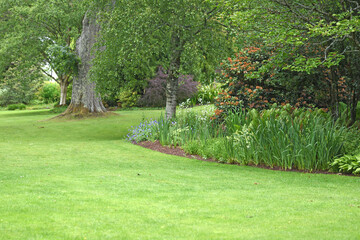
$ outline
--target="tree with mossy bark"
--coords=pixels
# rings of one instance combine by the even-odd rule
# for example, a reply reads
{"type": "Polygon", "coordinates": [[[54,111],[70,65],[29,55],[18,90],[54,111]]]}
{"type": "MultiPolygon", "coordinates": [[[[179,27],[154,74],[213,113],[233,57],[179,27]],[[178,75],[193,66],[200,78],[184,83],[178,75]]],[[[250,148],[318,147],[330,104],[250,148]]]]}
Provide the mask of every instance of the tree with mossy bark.
{"type": "Polygon", "coordinates": [[[176,115],[177,95],[180,74],[193,74],[196,78],[196,73],[209,70],[214,70],[220,56],[225,55],[228,50],[227,45],[227,33],[220,21],[223,13],[232,6],[223,1],[211,1],[189,0],[169,1],[165,0],[155,1],[133,0],[118,0],[115,4],[111,1],[101,1],[102,5],[112,5],[112,11],[104,11],[101,15],[101,22],[102,28],[100,45],[107,45],[103,51],[99,51],[95,60],[94,71],[94,79],[98,82],[108,81],[107,83],[116,85],[119,81],[119,69],[127,75],[133,75],[138,73],[140,68],[142,72],[153,73],[156,67],[162,66],[167,70],[168,76],[166,83],[166,115],[168,119],[176,115]],[[101,69],[111,69],[112,77],[107,74],[105,79],[101,69]]]}
{"type": "Polygon", "coordinates": [[[100,96],[96,91],[96,86],[95,82],[91,81],[89,77],[89,71],[92,65],[92,61],[94,57],[94,52],[95,50],[94,45],[97,41],[98,35],[100,30],[100,26],[97,22],[96,17],[88,12],[85,16],[83,20],[83,27],[81,35],[76,43],[76,50],[77,54],[80,59],[81,63],[79,65],[78,74],[74,77],[71,102],[64,115],[73,114],[71,115],[79,116],[86,115],[90,113],[95,113],[100,114],[106,112],[106,110],[102,103],[100,96]]]}

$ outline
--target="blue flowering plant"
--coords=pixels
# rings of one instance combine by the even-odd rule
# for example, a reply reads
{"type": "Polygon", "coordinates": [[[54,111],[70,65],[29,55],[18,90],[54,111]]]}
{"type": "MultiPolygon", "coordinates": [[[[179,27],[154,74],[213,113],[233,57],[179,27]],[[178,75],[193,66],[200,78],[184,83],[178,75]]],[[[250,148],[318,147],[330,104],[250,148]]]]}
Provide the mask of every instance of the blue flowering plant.
{"type": "Polygon", "coordinates": [[[154,120],[144,120],[140,125],[131,127],[127,136],[126,139],[132,142],[150,141],[154,141],[158,139],[159,137],[159,126],[158,121],[154,120]]]}
{"type": "Polygon", "coordinates": [[[151,141],[159,140],[162,145],[170,145],[172,146],[183,145],[190,140],[200,139],[205,141],[215,135],[218,131],[217,127],[214,126],[210,118],[212,116],[214,108],[213,106],[204,106],[196,110],[192,109],[180,109],[176,118],[167,120],[162,114],[158,120],[143,120],[141,124],[138,126],[131,127],[126,139],[132,142],[151,141]]]}

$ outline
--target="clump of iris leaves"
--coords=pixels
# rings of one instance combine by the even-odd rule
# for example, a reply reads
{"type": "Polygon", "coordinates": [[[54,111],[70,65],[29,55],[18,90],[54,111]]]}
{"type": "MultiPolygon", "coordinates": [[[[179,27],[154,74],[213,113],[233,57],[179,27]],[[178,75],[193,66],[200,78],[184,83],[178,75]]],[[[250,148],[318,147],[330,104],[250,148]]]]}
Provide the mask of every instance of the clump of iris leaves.
{"type": "Polygon", "coordinates": [[[354,128],[348,128],[339,122],[332,119],[331,115],[320,109],[313,110],[297,108],[293,108],[289,105],[279,107],[275,105],[271,109],[260,111],[253,109],[249,111],[230,112],[220,121],[215,121],[210,118],[214,115],[214,107],[209,105],[196,108],[180,109],[175,119],[167,120],[162,116],[156,120],[145,120],[138,126],[130,128],[127,140],[136,142],[147,141],[159,141],[162,145],[175,146],[181,146],[187,153],[200,155],[204,158],[213,158],[220,162],[235,163],[246,165],[259,165],[271,167],[279,167],[283,169],[294,169],[308,171],[330,171],[360,174],[360,157],[356,157],[359,152],[359,131],[354,128]]]}

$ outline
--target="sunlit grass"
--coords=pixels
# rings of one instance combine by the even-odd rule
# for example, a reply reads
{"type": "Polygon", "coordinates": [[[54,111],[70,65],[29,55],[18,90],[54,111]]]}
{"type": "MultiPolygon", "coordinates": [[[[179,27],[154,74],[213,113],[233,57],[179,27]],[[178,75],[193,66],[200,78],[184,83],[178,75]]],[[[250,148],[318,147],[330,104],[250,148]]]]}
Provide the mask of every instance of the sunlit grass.
{"type": "Polygon", "coordinates": [[[161,115],[159,110],[137,111],[121,111],[115,116],[77,121],[40,121],[56,116],[47,110],[30,111],[0,112],[0,239],[360,239],[360,178],[342,176],[273,171],[248,167],[225,165],[166,155],[136,146],[123,140],[129,127],[140,123],[142,117],[155,118],[161,115]]]}

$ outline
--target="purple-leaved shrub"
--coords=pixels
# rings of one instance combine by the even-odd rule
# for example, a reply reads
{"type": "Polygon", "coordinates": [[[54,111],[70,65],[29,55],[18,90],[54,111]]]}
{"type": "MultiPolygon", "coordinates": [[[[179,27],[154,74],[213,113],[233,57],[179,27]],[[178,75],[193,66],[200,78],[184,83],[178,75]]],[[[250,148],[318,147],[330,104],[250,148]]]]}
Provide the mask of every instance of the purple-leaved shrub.
{"type": "MultiPolygon", "coordinates": [[[[162,107],[166,105],[166,80],[168,76],[166,72],[163,67],[159,67],[156,76],[150,80],[148,86],[145,90],[144,94],[139,101],[140,106],[155,107],[162,107]]],[[[198,82],[193,81],[193,76],[189,75],[180,75],[179,80],[179,85],[177,97],[177,102],[180,103],[191,97],[196,94],[197,90],[198,82]]]]}

